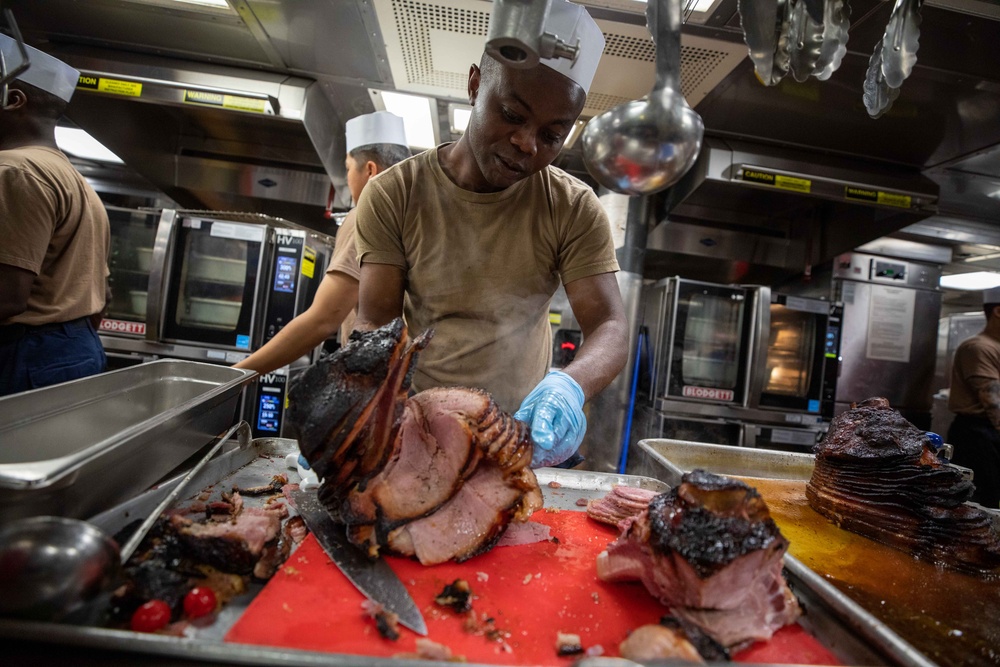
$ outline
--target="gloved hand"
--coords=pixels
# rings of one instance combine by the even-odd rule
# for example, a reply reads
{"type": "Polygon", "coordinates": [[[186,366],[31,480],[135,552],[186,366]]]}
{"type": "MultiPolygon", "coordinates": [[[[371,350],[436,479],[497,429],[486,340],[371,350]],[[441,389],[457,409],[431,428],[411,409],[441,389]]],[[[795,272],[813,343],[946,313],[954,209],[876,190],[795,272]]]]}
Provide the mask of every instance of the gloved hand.
{"type": "Polygon", "coordinates": [[[523,401],[514,417],[529,424],[535,445],[531,467],[551,466],[566,460],[578,449],[586,431],[586,419],[582,410],[585,398],[582,388],[571,376],[561,371],[552,371],[533,389],[523,401]]]}
{"type": "Polygon", "coordinates": [[[317,474],[311,470],[307,461],[301,454],[288,454],[286,457],[286,465],[289,469],[296,470],[299,475],[299,487],[303,490],[318,488],[319,482],[317,474]]]}

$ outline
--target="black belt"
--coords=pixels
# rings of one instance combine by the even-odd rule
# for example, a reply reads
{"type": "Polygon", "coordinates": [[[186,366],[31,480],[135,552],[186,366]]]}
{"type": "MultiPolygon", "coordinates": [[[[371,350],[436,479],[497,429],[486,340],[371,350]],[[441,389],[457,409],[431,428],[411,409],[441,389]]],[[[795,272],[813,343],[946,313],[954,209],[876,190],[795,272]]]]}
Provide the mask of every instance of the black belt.
{"type": "Polygon", "coordinates": [[[0,344],[9,344],[20,340],[27,336],[40,334],[52,331],[61,330],[65,327],[75,327],[82,324],[86,325],[90,318],[88,315],[71,321],[60,323],[50,323],[39,325],[29,325],[17,323],[5,325],[0,325],[0,344]]]}

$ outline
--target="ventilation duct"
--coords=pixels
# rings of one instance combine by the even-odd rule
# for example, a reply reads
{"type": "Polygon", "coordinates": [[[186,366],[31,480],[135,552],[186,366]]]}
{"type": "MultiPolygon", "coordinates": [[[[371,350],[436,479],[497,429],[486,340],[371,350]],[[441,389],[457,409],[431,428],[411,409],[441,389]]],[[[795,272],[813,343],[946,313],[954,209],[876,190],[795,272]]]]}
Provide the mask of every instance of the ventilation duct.
{"type": "Polygon", "coordinates": [[[105,55],[94,56],[78,49],[54,53],[81,71],[81,78],[68,117],[120,157],[131,167],[182,206],[266,214],[306,222],[323,223],[323,211],[330,206],[345,208],[351,204],[343,166],[344,132],[342,124],[316,81],[278,74],[128,54],[119,61],[105,55]]]}

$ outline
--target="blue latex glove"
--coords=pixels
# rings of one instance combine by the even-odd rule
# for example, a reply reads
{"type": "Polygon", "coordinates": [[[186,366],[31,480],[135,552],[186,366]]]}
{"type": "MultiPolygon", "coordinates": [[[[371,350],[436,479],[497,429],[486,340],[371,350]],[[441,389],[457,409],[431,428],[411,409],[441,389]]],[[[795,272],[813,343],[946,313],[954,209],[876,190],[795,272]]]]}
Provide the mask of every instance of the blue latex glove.
{"type": "Polygon", "coordinates": [[[301,453],[298,456],[297,461],[299,466],[306,470],[312,470],[308,462],[301,453]]]}
{"type": "Polygon", "coordinates": [[[586,419],[582,410],[585,398],[582,388],[572,377],[561,371],[552,371],[529,393],[514,416],[518,420],[525,421],[530,425],[532,437],[535,443],[531,467],[551,466],[565,461],[578,449],[586,431],[586,419]]]}

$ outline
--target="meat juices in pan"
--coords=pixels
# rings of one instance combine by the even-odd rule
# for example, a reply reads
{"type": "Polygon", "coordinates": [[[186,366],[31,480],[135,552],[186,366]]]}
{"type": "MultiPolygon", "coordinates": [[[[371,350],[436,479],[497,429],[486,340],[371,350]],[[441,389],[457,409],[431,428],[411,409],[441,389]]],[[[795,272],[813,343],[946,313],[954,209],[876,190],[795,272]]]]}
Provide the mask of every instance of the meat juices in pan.
{"type": "Polygon", "coordinates": [[[530,466],[533,444],[528,426],[501,411],[486,391],[461,387],[436,388],[408,396],[418,352],[432,341],[429,331],[411,340],[400,318],[374,331],[353,333],[349,344],[308,369],[289,392],[289,423],[303,453],[322,481],[318,497],[331,514],[347,526],[349,539],[374,557],[382,550],[415,557],[425,564],[466,560],[493,547],[511,522],[525,522],[542,504],[542,493],[530,466]]]}

